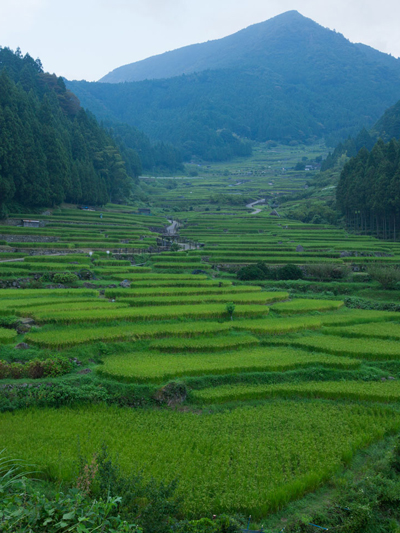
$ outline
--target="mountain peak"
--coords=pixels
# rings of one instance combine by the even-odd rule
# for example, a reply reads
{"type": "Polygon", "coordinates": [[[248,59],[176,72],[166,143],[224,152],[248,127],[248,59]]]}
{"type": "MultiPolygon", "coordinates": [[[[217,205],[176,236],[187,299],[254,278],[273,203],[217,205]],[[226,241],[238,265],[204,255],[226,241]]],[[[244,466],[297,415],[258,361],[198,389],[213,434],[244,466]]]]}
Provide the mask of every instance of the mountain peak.
{"type": "Polygon", "coordinates": [[[322,31],[329,32],[310,19],[304,16],[294,9],[278,15],[263,22],[254,24],[226,37],[199,44],[195,44],[148,58],[140,61],[117,68],[102,78],[99,82],[114,83],[141,81],[148,79],[170,78],[177,76],[211,69],[228,68],[235,67],[251,54],[252,50],[268,47],[268,40],[284,39],[287,32],[295,32],[302,28],[304,33],[312,25],[322,31]]]}

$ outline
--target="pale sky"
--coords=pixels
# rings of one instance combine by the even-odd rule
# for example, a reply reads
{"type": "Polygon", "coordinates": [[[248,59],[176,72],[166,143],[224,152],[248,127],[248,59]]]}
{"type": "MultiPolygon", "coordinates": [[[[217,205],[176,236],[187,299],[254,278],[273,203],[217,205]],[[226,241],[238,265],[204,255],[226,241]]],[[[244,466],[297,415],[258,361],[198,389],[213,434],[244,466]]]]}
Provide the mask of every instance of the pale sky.
{"type": "Polygon", "coordinates": [[[22,52],[41,59],[45,70],[71,79],[97,80],[115,68],[142,59],[187,45],[223,37],[255,23],[264,21],[283,12],[294,9],[324,26],[338,31],[353,42],[361,42],[396,57],[400,57],[400,2],[395,0],[280,0],[15,0],[0,0],[0,46],[15,49],[19,46],[22,52]]]}

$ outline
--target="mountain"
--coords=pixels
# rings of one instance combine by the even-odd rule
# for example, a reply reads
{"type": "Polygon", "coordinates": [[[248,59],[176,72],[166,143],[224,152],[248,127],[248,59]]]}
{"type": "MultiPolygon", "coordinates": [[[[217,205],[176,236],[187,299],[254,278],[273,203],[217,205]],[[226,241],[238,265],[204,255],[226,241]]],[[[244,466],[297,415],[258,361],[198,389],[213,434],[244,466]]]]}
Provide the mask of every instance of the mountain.
{"type": "Polygon", "coordinates": [[[399,61],[362,44],[351,44],[340,34],[327,30],[310,19],[306,18],[296,11],[289,11],[264,22],[253,25],[225,38],[188,46],[117,68],[98,81],[106,83],[117,83],[141,81],[148,79],[158,79],[169,78],[208,70],[233,69],[246,67],[256,69],[265,68],[298,81],[306,74],[305,68],[319,68],[325,71],[325,66],[336,67],[339,75],[340,68],[346,68],[351,60],[358,61],[363,55],[369,62],[389,68],[400,68],[399,61]]]}
{"type": "Polygon", "coordinates": [[[324,137],[333,145],[350,135],[356,134],[363,126],[371,127],[387,108],[400,98],[400,60],[363,45],[351,43],[340,34],[325,28],[295,11],[290,11],[265,22],[251,26],[233,35],[214,41],[186,47],[119,68],[103,78],[101,83],[67,82],[68,86],[78,95],[83,105],[95,113],[98,118],[127,123],[142,130],[153,139],[172,142],[181,148],[186,159],[195,156],[212,160],[221,160],[248,153],[249,147],[243,139],[262,141],[271,139],[287,143],[308,142],[324,137]]]}
{"type": "Polygon", "coordinates": [[[350,157],[355,157],[362,148],[366,148],[368,150],[372,150],[379,138],[385,141],[389,141],[393,139],[400,139],[400,99],[395,105],[390,107],[374,125],[369,132],[364,128],[354,137],[350,137],[336,146],[334,151],[328,155],[322,164],[321,169],[323,171],[328,170],[335,167],[339,161],[343,156],[350,157]]]}
{"type": "Polygon", "coordinates": [[[382,117],[378,121],[374,126],[371,131],[372,135],[376,138],[380,137],[384,140],[388,141],[393,138],[400,139],[400,99],[395,105],[386,110],[382,117]]]}

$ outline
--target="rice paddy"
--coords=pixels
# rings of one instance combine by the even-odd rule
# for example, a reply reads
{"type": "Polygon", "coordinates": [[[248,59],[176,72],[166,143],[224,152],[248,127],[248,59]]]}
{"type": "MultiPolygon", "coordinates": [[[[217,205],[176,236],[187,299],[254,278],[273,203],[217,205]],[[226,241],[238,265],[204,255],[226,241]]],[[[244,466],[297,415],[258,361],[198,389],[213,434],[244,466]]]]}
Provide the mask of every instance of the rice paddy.
{"type": "MultiPolygon", "coordinates": [[[[35,357],[45,361],[55,355],[78,362],[66,375],[47,378],[39,384],[54,392],[59,409],[53,409],[45,391],[40,393],[40,409],[15,406],[6,389],[0,389],[0,448],[40,466],[54,480],[72,480],[78,439],[81,450],[88,458],[105,441],[126,470],[137,469],[159,480],[179,479],[187,518],[213,513],[242,513],[260,518],[322,485],[362,448],[400,429],[400,337],[396,290],[386,292],[368,274],[368,265],[398,264],[400,244],[347,233],[329,224],[305,224],[285,216],[271,215],[273,200],[253,216],[243,204],[220,205],[210,201],[210,190],[224,195],[233,188],[238,195],[274,193],[301,192],[307,178],[275,176],[268,186],[261,175],[238,186],[231,176],[186,178],[175,187],[154,193],[154,215],[140,216],[113,204],[104,208],[101,221],[97,213],[65,208],[37,217],[44,227],[30,228],[3,225],[0,235],[0,304],[0,365],[19,364],[21,368],[35,357]],[[261,262],[267,267],[268,277],[246,281],[235,275],[241,267],[261,262]],[[84,403],[65,399],[61,390],[67,383],[79,390],[92,390],[92,396],[84,403]],[[300,267],[301,279],[276,278],[281,267],[300,267]],[[355,308],[367,292],[378,297],[368,309],[355,308]],[[189,185],[197,199],[192,210],[184,196],[189,185]],[[170,219],[179,220],[179,235],[169,234],[170,219]],[[19,343],[27,343],[27,350],[14,350],[19,343]],[[170,393],[176,389],[185,391],[181,395],[170,393]]],[[[12,215],[9,220],[17,220],[24,215],[12,215]]],[[[26,399],[34,394],[28,386],[26,399]]]]}

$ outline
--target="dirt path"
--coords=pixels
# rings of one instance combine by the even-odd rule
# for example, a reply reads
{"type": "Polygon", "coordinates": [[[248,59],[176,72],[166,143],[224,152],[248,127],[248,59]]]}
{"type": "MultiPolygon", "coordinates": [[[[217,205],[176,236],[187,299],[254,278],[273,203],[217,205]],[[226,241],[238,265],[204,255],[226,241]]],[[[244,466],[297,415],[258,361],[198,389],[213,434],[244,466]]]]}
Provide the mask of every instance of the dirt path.
{"type": "Polygon", "coordinates": [[[167,234],[171,235],[172,236],[177,234],[177,229],[178,231],[179,224],[177,221],[169,220],[170,223],[171,221],[171,225],[166,228],[167,234]]]}
{"type": "Polygon", "coordinates": [[[263,210],[259,209],[255,209],[254,206],[258,204],[265,203],[265,198],[260,200],[248,204],[247,203],[246,208],[250,209],[254,209],[255,210],[251,213],[249,214],[254,215],[255,215],[261,212],[263,210]]]}

